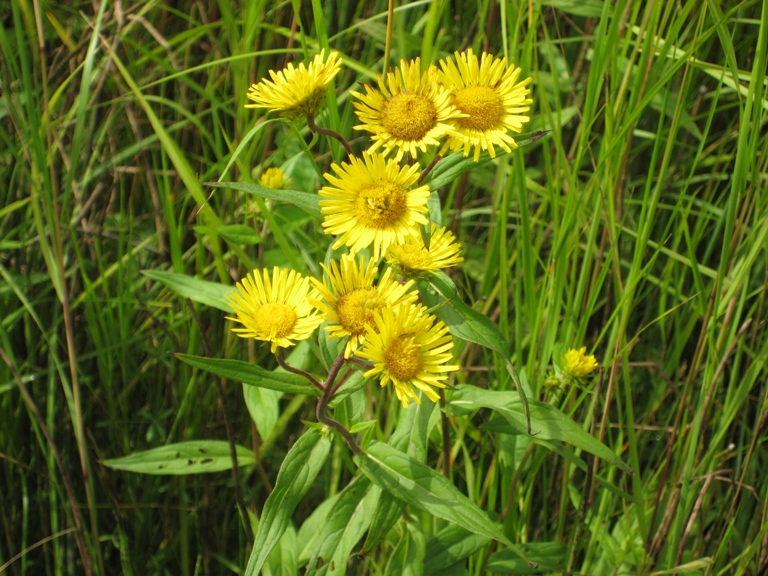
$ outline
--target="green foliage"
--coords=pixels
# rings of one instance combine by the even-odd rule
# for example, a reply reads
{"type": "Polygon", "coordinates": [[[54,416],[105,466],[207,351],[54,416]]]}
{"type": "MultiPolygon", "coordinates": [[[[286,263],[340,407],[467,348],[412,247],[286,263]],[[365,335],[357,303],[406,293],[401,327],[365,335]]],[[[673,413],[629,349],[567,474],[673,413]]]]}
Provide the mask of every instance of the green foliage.
{"type": "MultiPolygon", "coordinates": [[[[465,263],[421,287],[423,298],[452,329],[460,371],[443,407],[428,403],[403,410],[388,389],[370,384],[355,370],[328,406],[365,450],[354,457],[341,439],[314,428],[319,390],[299,376],[281,371],[267,349],[233,336],[226,298],[236,281],[254,268],[288,267],[317,276],[330,254],[315,195],[331,163],[346,159],[339,143],[314,136],[303,124],[265,118],[264,111],[244,108],[248,85],[328,45],[346,58],[328,106],[315,120],[364,146],[347,88],[373,81],[384,65],[387,2],[309,2],[62,4],[5,2],[0,38],[0,269],[0,572],[6,574],[197,574],[226,572],[401,574],[572,573],[583,574],[764,574],[768,484],[765,475],[768,239],[766,55],[768,51],[767,2],[702,2],[438,1],[396,3],[390,64],[416,55],[434,63],[467,46],[507,56],[533,78],[533,115],[514,152],[476,163],[458,153],[439,160],[430,176],[432,217],[450,227],[462,244],[465,263]],[[553,368],[565,348],[583,346],[597,356],[601,375],[572,381],[553,368]],[[269,167],[281,167],[290,179],[289,191],[266,190],[257,179],[269,167]],[[519,391],[529,397],[529,428],[519,391]]],[[[285,361],[317,377],[334,360],[334,340],[298,347],[285,361]]]]}
{"type": "MultiPolygon", "coordinates": [[[[232,468],[233,462],[229,444],[225,441],[191,441],[167,445],[154,449],[135,453],[122,458],[104,460],[103,464],[111,468],[143,474],[166,475],[187,475],[228,470],[232,468]]],[[[236,446],[237,465],[241,466],[254,463],[254,453],[243,446],[236,446]]]]}

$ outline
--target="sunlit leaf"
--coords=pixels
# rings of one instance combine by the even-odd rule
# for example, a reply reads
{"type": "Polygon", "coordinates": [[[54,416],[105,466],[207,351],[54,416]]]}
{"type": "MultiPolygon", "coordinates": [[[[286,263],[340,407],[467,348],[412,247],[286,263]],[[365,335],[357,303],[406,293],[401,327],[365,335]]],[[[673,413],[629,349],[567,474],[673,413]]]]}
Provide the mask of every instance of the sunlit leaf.
{"type": "Polygon", "coordinates": [[[322,218],[319,203],[320,197],[316,194],[292,190],[273,189],[251,183],[231,182],[224,182],[220,183],[212,182],[206,182],[205,186],[228,188],[260,196],[264,198],[287,203],[297,206],[309,214],[319,219],[322,218]]]}
{"type": "MultiPolygon", "coordinates": [[[[591,435],[572,419],[555,407],[535,400],[530,400],[529,407],[532,428],[531,432],[536,438],[546,440],[557,440],[571,444],[595,455],[631,474],[631,469],[610,449],[591,435]]],[[[458,386],[456,390],[450,397],[449,406],[466,410],[475,410],[481,408],[488,408],[499,414],[510,427],[506,428],[498,421],[491,425],[494,430],[507,433],[527,433],[527,425],[524,411],[518,395],[510,391],[493,391],[471,386],[458,386]]]]}
{"type": "Polygon", "coordinates": [[[209,358],[184,354],[176,354],[177,358],[192,366],[231,380],[251,386],[256,386],[293,394],[305,394],[315,396],[321,396],[321,392],[302,376],[296,374],[266,370],[252,363],[230,359],[209,358]]]}
{"type": "Polygon", "coordinates": [[[415,508],[458,525],[471,532],[492,538],[515,550],[519,549],[509,541],[498,526],[479,507],[463,494],[458,489],[449,479],[400,451],[382,442],[373,441],[364,452],[355,456],[355,461],[365,475],[384,490],[394,495],[415,508]]]}
{"type": "Polygon", "coordinates": [[[214,282],[199,279],[183,274],[154,270],[146,270],[141,272],[149,278],[161,283],[182,297],[227,312],[234,312],[226,300],[226,297],[233,291],[234,287],[214,282]]]}
{"type": "Polygon", "coordinates": [[[261,242],[261,238],[252,227],[242,224],[235,224],[233,225],[224,225],[216,227],[206,226],[195,226],[194,229],[196,232],[206,234],[211,233],[219,235],[232,243],[240,245],[253,245],[261,242]]]}

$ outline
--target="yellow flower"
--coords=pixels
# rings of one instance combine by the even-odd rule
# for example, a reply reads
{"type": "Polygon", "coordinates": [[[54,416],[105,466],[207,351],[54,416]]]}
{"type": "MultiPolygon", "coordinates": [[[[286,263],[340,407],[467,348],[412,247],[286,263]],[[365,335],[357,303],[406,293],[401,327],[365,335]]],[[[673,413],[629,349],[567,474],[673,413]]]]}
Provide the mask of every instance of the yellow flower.
{"type": "Polygon", "coordinates": [[[274,167],[264,171],[260,178],[260,184],[266,188],[275,189],[282,189],[285,183],[285,177],[283,172],[280,168],[274,167]]]}
{"type": "Polygon", "coordinates": [[[522,124],[529,121],[529,117],[523,113],[529,111],[532,100],[528,98],[530,78],[517,82],[521,69],[513,65],[508,68],[506,58],[497,59],[487,53],[482,53],[480,62],[471,48],[464,52],[455,52],[456,60],[450,59],[440,61],[442,83],[451,89],[453,97],[452,103],[464,116],[452,121],[459,134],[450,138],[443,148],[457,151],[463,148],[465,158],[474,146],[474,160],[478,162],[481,150],[487,150],[491,157],[495,157],[495,145],[508,152],[518,146],[508,132],[521,132],[522,124]]]}
{"type": "Polygon", "coordinates": [[[331,338],[348,338],[343,356],[347,358],[360,347],[365,336],[367,326],[375,329],[374,314],[386,307],[415,302],[418,296],[417,292],[409,290],[413,285],[413,281],[401,284],[392,278],[389,269],[385,272],[378,285],[374,286],[376,271],[375,263],[372,259],[365,266],[365,258],[361,256],[358,263],[352,255],[344,254],[339,262],[332,260],[329,268],[322,264],[325,274],[324,283],[312,278],[315,289],[322,301],[311,297],[310,302],[318,309],[331,324],[325,328],[331,338]]]}
{"type": "Polygon", "coordinates": [[[426,224],[427,201],[429,196],[429,187],[425,185],[409,190],[418,180],[418,165],[400,167],[395,160],[386,161],[382,154],[364,152],[362,160],[353,156],[349,164],[342,162],[341,166],[334,163],[331,167],[338,177],[325,173],[325,178],[332,186],[323,187],[318,193],[329,200],[320,200],[321,212],[325,215],[323,223],[324,233],[340,236],[333,245],[334,250],[346,244],[354,254],[373,244],[374,261],[393,243],[404,242],[409,234],[419,224],[426,224]]]}
{"type": "Polygon", "coordinates": [[[363,350],[357,352],[357,356],[372,361],[374,366],[363,375],[367,378],[378,376],[382,387],[392,381],[397,397],[405,409],[411,400],[421,404],[417,391],[422,391],[433,403],[440,398],[434,388],[446,388],[447,372],[459,370],[459,366],[447,364],[453,358],[450,351],[453,346],[452,338],[443,322],[426,313],[426,307],[419,305],[408,304],[384,309],[375,315],[376,328],[368,327],[363,350]]]}
{"type": "Polygon", "coordinates": [[[361,123],[355,129],[371,132],[373,142],[370,152],[382,147],[385,156],[394,149],[398,150],[395,157],[398,162],[408,152],[414,159],[419,151],[426,152],[428,146],[437,146],[443,137],[456,133],[447,121],[458,117],[458,112],[450,105],[450,92],[438,83],[437,69],[432,65],[422,74],[420,70],[420,58],[411,61],[401,60],[399,68],[387,74],[386,80],[378,75],[378,90],[365,85],[366,95],[351,91],[361,102],[353,102],[361,123]]]}
{"type": "Polygon", "coordinates": [[[266,108],[280,112],[285,116],[292,119],[315,114],[323,104],[327,87],[340,70],[341,60],[337,52],[331,52],[326,62],[323,49],[306,67],[304,63],[300,63],[297,69],[289,62],[286,68],[277,72],[269,70],[272,81],[265,79],[249,88],[247,96],[255,104],[245,104],[246,108],[266,108]]]}
{"type": "Polygon", "coordinates": [[[227,317],[228,319],[241,323],[244,327],[231,329],[241,337],[252,338],[271,343],[271,352],[275,353],[278,347],[289,347],[295,345],[295,341],[307,339],[324,320],[308,301],[310,289],[309,279],[294,271],[275,266],[271,276],[267,270],[255,270],[244,279],[236,284],[236,289],[228,296],[228,301],[236,313],[237,318],[227,317]]]}
{"type": "Polygon", "coordinates": [[[584,377],[596,369],[598,364],[594,355],[586,355],[586,347],[582,347],[578,349],[568,349],[565,355],[565,362],[564,371],[566,375],[573,377],[584,377]]]}
{"type": "Polygon", "coordinates": [[[438,228],[434,222],[431,226],[431,235],[428,248],[418,230],[414,233],[403,243],[390,245],[386,253],[386,260],[389,265],[394,266],[403,276],[417,276],[424,272],[432,272],[455,265],[463,261],[463,257],[460,254],[461,247],[455,240],[454,235],[444,227],[438,228]]]}

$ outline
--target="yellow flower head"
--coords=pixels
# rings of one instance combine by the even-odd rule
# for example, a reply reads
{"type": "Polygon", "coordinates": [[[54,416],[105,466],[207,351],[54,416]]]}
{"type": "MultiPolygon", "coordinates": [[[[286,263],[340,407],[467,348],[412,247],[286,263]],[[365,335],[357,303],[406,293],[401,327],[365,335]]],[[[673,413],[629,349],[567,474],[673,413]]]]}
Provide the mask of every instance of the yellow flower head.
{"type": "Polygon", "coordinates": [[[450,88],[453,96],[452,103],[464,116],[452,121],[459,134],[450,138],[444,148],[454,151],[464,148],[464,156],[468,156],[474,146],[474,160],[478,162],[481,150],[487,150],[491,157],[495,157],[495,145],[508,152],[518,146],[508,132],[521,132],[523,124],[531,119],[523,113],[529,111],[532,100],[528,98],[530,77],[518,82],[521,69],[513,65],[508,68],[506,58],[497,59],[487,53],[482,53],[480,61],[471,49],[464,52],[455,52],[455,59],[440,60],[440,66],[442,70],[441,79],[444,85],[450,88]]]}
{"type": "Polygon", "coordinates": [[[397,397],[405,409],[411,400],[421,404],[417,391],[422,391],[433,403],[440,398],[434,388],[445,388],[446,372],[459,370],[459,366],[447,364],[453,358],[450,351],[453,346],[452,338],[443,322],[428,313],[423,305],[405,304],[392,308],[385,308],[375,316],[376,328],[368,327],[363,350],[358,351],[357,355],[372,362],[374,366],[363,375],[367,378],[378,376],[382,387],[392,381],[397,397]]]}
{"type": "Polygon", "coordinates": [[[425,185],[409,190],[418,180],[418,165],[400,167],[395,160],[386,160],[382,154],[364,152],[362,160],[356,157],[350,157],[350,163],[332,164],[331,168],[338,175],[324,174],[325,178],[332,186],[323,187],[318,193],[328,200],[320,200],[321,211],[325,216],[322,224],[325,233],[340,236],[333,245],[334,250],[346,244],[353,254],[373,244],[374,261],[393,243],[405,241],[418,224],[426,224],[427,201],[429,196],[429,187],[425,185]]]}
{"type": "Polygon", "coordinates": [[[310,293],[309,279],[292,270],[282,269],[275,266],[271,276],[267,270],[255,270],[244,279],[236,284],[236,289],[228,296],[228,301],[236,313],[236,317],[226,318],[241,323],[244,327],[231,329],[241,337],[250,338],[271,343],[271,352],[275,353],[278,347],[289,347],[295,345],[296,341],[307,339],[322,322],[323,318],[307,300],[310,293]]]}
{"type": "Polygon", "coordinates": [[[310,302],[318,308],[330,325],[325,328],[331,338],[348,338],[344,352],[345,359],[358,349],[366,335],[366,328],[376,329],[374,314],[386,307],[415,302],[418,295],[416,291],[410,291],[414,281],[401,284],[392,278],[389,269],[385,272],[378,285],[374,286],[376,271],[375,261],[370,260],[366,266],[364,257],[360,257],[358,262],[352,255],[342,255],[340,262],[332,260],[329,268],[322,264],[325,273],[324,282],[312,279],[315,288],[321,300],[311,297],[310,302]]]}
{"type": "Polygon", "coordinates": [[[565,359],[564,373],[569,376],[578,378],[586,376],[596,369],[598,365],[594,355],[586,355],[586,347],[582,347],[577,350],[573,349],[566,350],[565,359]]]}
{"type": "Polygon", "coordinates": [[[280,168],[274,167],[264,171],[260,178],[260,184],[266,188],[275,189],[282,189],[285,183],[285,176],[283,172],[280,168]]]}
{"type": "Polygon", "coordinates": [[[249,108],[266,108],[280,112],[285,116],[292,119],[315,114],[323,104],[327,87],[340,70],[341,60],[337,52],[331,52],[326,62],[323,49],[307,66],[301,62],[297,68],[290,62],[285,69],[276,72],[269,70],[272,81],[265,79],[249,88],[247,97],[255,103],[245,105],[249,108]]]}
{"type": "Polygon", "coordinates": [[[428,248],[418,230],[403,243],[390,245],[386,253],[386,260],[388,264],[396,268],[403,276],[414,277],[426,272],[432,272],[455,265],[463,261],[460,244],[456,243],[454,235],[444,227],[438,228],[434,222],[431,226],[431,235],[428,248]]]}
{"type": "Polygon", "coordinates": [[[400,67],[387,74],[386,79],[378,75],[379,91],[365,84],[366,93],[350,92],[362,102],[353,102],[361,123],[355,129],[371,132],[373,142],[370,151],[382,148],[385,156],[395,148],[397,162],[408,152],[414,159],[419,151],[426,152],[428,146],[437,146],[443,137],[456,133],[448,121],[460,116],[450,103],[450,93],[438,83],[437,70],[432,64],[422,75],[420,68],[420,58],[411,61],[401,60],[400,67]]]}

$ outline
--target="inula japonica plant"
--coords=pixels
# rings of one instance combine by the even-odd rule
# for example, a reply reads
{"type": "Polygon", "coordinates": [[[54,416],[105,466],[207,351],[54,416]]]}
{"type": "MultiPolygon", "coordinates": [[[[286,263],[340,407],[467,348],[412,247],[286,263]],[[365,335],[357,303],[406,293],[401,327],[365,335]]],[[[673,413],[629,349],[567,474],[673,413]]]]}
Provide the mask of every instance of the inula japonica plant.
{"type": "MultiPolygon", "coordinates": [[[[410,563],[427,561],[407,556],[408,541],[427,528],[413,523],[443,520],[444,547],[429,565],[449,567],[494,539],[501,548],[490,560],[530,569],[561,569],[565,560],[562,549],[515,544],[488,512],[482,510],[443,474],[427,465],[428,444],[451,445],[449,415],[484,408],[496,413],[499,430],[511,434],[534,434],[538,440],[564,440],[627,469],[614,454],[584,431],[580,425],[549,404],[528,400],[512,362],[507,339],[493,322],[467,305],[448,274],[463,263],[461,245],[442,222],[438,187],[483,162],[544,134],[521,135],[532,105],[530,79],[506,59],[468,49],[434,64],[408,59],[359,91],[349,90],[363,134],[355,139],[319,125],[333,84],[345,61],[339,53],[321,51],[307,63],[289,64],[249,88],[247,108],[265,108],[286,125],[292,138],[305,121],[314,138],[305,148],[308,157],[318,137],[339,141],[343,159],[323,174],[324,185],[316,192],[285,191],[285,175],[277,166],[264,171],[259,185],[240,183],[216,184],[300,207],[317,218],[308,225],[320,225],[327,238],[326,260],[313,267],[319,274],[279,266],[251,270],[232,288],[188,279],[184,285],[220,294],[234,333],[268,347],[282,372],[239,360],[181,356],[185,362],[212,373],[263,388],[315,397],[317,422],[309,422],[282,462],[275,487],[259,514],[242,520],[256,525],[253,545],[245,574],[259,574],[290,527],[292,513],[323,471],[334,440],[343,442],[353,463],[347,488],[324,503],[304,524],[316,533],[300,557],[308,573],[345,574],[351,558],[378,548],[397,525],[403,539],[389,561],[394,574],[408,572],[410,563]],[[459,359],[455,356],[456,340],[483,346],[498,354],[517,391],[492,391],[462,384],[459,359]],[[375,433],[371,421],[392,408],[387,395],[394,395],[401,408],[396,428],[375,433]],[[301,368],[289,352],[305,340],[318,360],[301,368]],[[379,383],[382,392],[369,397],[365,389],[379,383]],[[460,551],[451,548],[469,539],[475,544],[460,551]]],[[[588,377],[598,365],[582,348],[566,352],[550,384],[588,377]]],[[[162,454],[179,449],[178,461],[188,460],[188,474],[206,469],[205,452],[189,457],[189,445],[164,446],[162,454]]],[[[111,467],[130,469],[153,460],[157,452],[151,451],[108,462],[111,467]]],[[[292,176],[296,189],[309,188],[292,176]]],[[[246,448],[230,447],[234,457],[246,448]]],[[[162,473],[165,462],[150,472],[162,473]]]]}
{"type": "Polygon", "coordinates": [[[768,569],[768,0],[701,1],[563,0],[250,0],[243,2],[183,0],[5,0],[0,7],[0,568],[1,576],[199,576],[206,575],[483,576],[490,574],[764,576],[768,569]]]}

